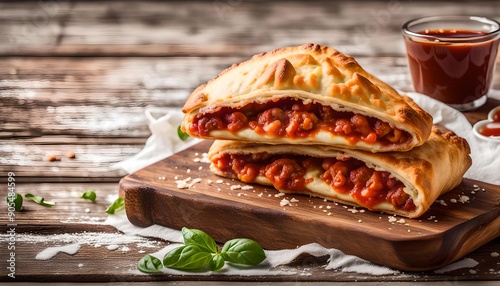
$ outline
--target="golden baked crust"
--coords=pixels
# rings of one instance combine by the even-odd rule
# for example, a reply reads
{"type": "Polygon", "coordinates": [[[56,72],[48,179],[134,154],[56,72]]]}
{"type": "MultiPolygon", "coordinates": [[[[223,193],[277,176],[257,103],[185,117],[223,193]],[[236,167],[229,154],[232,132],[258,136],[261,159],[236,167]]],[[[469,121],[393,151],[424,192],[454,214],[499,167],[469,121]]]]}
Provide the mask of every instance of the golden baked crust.
{"type": "Polygon", "coordinates": [[[429,137],[433,118],[407,97],[402,96],[389,86],[364,70],[353,58],[328,47],[315,44],[307,44],[300,46],[283,48],[253,56],[250,60],[232,66],[207,83],[200,86],[190,95],[183,108],[185,115],[181,128],[192,136],[214,139],[230,139],[256,141],[267,143],[311,144],[342,145],[347,148],[364,149],[374,152],[383,151],[404,151],[420,145],[429,137]],[[189,125],[198,114],[211,113],[223,107],[240,108],[250,103],[263,103],[289,97],[307,102],[316,102],[339,111],[346,111],[381,119],[392,126],[410,133],[411,138],[408,142],[384,146],[356,144],[350,145],[345,142],[328,138],[307,138],[299,140],[291,139],[284,140],[262,136],[245,136],[241,134],[226,134],[229,132],[213,132],[206,136],[193,135],[189,130],[189,125]]]}
{"type": "MultiPolygon", "coordinates": [[[[261,153],[276,154],[286,154],[305,155],[322,158],[340,158],[351,157],[365,162],[367,166],[378,171],[388,171],[406,186],[404,192],[410,195],[416,207],[414,211],[409,212],[396,208],[389,204],[380,204],[372,210],[396,214],[412,218],[420,217],[440,195],[449,191],[461,183],[463,175],[472,163],[469,146],[465,140],[451,132],[442,132],[433,127],[432,133],[424,145],[405,152],[375,153],[340,148],[329,146],[293,145],[271,145],[246,143],[238,141],[215,140],[209,151],[208,157],[212,162],[219,157],[226,153],[233,154],[257,154],[261,153]]],[[[332,189],[331,194],[327,195],[323,192],[312,189],[304,193],[314,196],[328,199],[350,205],[359,206],[354,199],[349,196],[338,196],[332,189]]],[[[234,173],[221,171],[213,162],[210,167],[212,172],[218,175],[237,179],[234,173]]],[[[256,178],[257,183],[268,185],[271,184],[263,175],[256,178]]],[[[279,190],[285,192],[291,192],[286,190],[279,190]]]]}

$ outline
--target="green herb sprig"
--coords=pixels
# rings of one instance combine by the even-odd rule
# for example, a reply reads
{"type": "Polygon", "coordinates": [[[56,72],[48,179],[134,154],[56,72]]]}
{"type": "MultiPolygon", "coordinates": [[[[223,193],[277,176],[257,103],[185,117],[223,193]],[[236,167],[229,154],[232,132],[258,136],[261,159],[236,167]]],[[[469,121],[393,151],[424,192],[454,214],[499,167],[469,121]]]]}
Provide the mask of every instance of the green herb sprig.
{"type": "Polygon", "coordinates": [[[184,227],[181,231],[183,236],[184,243],[185,244],[168,252],[161,261],[157,258],[150,255],[144,256],[138,263],[137,267],[141,272],[150,273],[160,272],[161,268],[160,264],[163,263],[163,267],[179,270],[188,271],[194,271],[206,269],[213,271],[217,271],[224,267],[226,262],[234,264],[254,266],[259,264],[265,260],[266,256],[264,251],[260,244],[253,240],[245,238],[239,238],[230,240],[225,243],[220,250],[213,238],[203,231],[195,229],[189,229],[184,227]]]}
{"type": "Polygon", "coordinates": [[[45,201],[44,197],[38,196],[36,196],[30,193],[26,193],[28,194],[25,194],[25,198],[27,198],[42,206],[47,207],[51,207],[55,205],[55,204],[56,203],[52,202],[45,201]]]}
{"type": "Polygon", "coordinates": [[[105,212],[112,215],[119,211],[124,209],[125,207],[125,200],[122,196],[121,198],[116,199],[106,210],[105,212]]]}
{"type": "Polygon", "coordinates": [[[147,273],[153,273],[160,272],[163,267],[161,260],[153,256],[148,254],[149,255],[146,255],[138,262],[137,267],[140,271],[147,273]]]}
{"type": "Polygon", "coordinates": [[[83,193],[80,197],[81,198],[92,201],[94,203],[95,203],[97,196],[94,190],[92,189],[88,189],[87,191],[83,193]]]}
{"type": "Polygon", "coordinates": [[[182,132],[181,126],[178,126],[177,129],[177,133],[179,138],[183,141],[187,139],[188,137],[189,139],[189,134],[183,131],[182,132]]]}
{"type": "Polygon", "coordinates": [[[23,198],[21,194],[17,193],[15,193],[15,197],[13,194],[12,196],[10,195],[7,196],[7,203],[9,207],[14,207],[15,212],[16,211],[20,211],[22,210],[23,198]]]}

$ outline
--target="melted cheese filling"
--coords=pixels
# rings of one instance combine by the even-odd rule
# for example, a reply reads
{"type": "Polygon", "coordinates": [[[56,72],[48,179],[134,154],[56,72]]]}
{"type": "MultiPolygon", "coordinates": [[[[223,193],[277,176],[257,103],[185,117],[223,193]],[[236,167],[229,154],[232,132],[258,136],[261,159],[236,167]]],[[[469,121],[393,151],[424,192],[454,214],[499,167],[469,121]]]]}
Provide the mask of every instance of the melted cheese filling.
{"type": "Polygon", "coordinates": [[[388,123],[373,117],[348,111],[338,111],[329,106],[324,106],[318,103],[311,102],[307,104],[300,100],[285,97],[275,101],[271,101],[263,103],[251,103],[238,108],[226,107],[221,107],[206,113],[197,114],[187,128],[188,133],[195,137],[215,137],[228,139],[239,138],[262,141],[279,138],[283,141],[290,141],[308,144],[315,142],[353,146],[365,146],[375,151],[379,150],[381,146],[405,144],[413,139],[409,133],[392,126],[388,123]]]}
{"type": "MultiPolygon", "coordinates": [[[[378,151],[382,149],[383,145],[377,142],[370,144],[363,141],[358,141],[353,144],[344,137],[335,135],[326,131],[318,131],[313,138],[283,138],[280,140],[280,144],[315,144],[322,143],[334,145],[339,145],[356,146],[365,149],[369,149],[374,151],[378,151]]],[[[210,135],[216,138],[224,138],[232,140],[237,140],[244,139],[256,142],[262,141],[270,143],[274,143],[276,141],[275,137],[257,134],[250,127],[236,132],[230,132],[226,130],[217,130],[211,131],[210,135]]]]}
{"type": "Polygon", "coordinates": [[[271,185],[277,189],[286,193],[301,193],[344,202],[350,202],[374,210],[392,210],[397,209],[407,211],[412,211],[416,209],[412,197],[407,193],[405,185],[394,177],[388,172],[373,169],[369,167],[362,161],[352,158],[319,158],[296,155],[271,155],[267,153],[260,153],[248,155],[223,153],[212,159],[213,167],[218,169],[224,174],[232,174],[243,182],[271,185]]]}

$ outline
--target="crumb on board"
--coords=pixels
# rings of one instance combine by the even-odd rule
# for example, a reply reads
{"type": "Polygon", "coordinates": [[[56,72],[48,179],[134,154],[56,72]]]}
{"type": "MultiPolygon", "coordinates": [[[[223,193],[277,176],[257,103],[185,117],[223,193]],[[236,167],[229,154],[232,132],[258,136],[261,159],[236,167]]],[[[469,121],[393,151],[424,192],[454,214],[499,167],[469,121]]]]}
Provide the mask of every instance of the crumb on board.
{"type": "Polygon", "coordinates": [[[357,210],[357,209],[353,207],[354,208],[348,208],[347,210],[354,214],[359,212],[359,210],[357,210]]]}
{"type": "Polygon", "coordinates": [[[289,200],[288,200],[285,198],[283,198],[280,202],[280,206],[282,206],[282,207],[287,205],[291,205],[289,200]]]}
{"type": "Polygon", "coordinates": [[[462,203],[463,204],[464,204],[470,201],[470,198],[469,197],[465,195],[462,195],[460,196],[458,201],[462,203]]]}
{"type": "Polygon", "coordinates": [[[193,187],[196,183],[200,183],[202,180],[201,178],[197,178],[193,179],[190,177],[187,178],[183,180],[176,180],[177,188],[182,189],[187,189],[193,187]]]}
{"type": "Polygon", "coordinates": [[[446,200],[438,199],[440,200],[436,200],[436,204],[437,203],[443,206],[447,206],[446,202],[444,201],[446,200]]]}
{"type": "Polygon", "coordinates": [[[388,216],[388,222],[392,224],[396,223],[404,225],[408,225],[405,220],[406,219],[401,218],[399,219],[395,216],[388,216]]]}
{"type": "Polygon", "coordinates": [[[194,162],[199,163],[211,163],[211,162],[208,158],[208,153],[202,153],[201,155],[201,159],[199,156],[200,155],[197,151],[194,155],[195,155],[195,158],[193,160],[194,162]]]}

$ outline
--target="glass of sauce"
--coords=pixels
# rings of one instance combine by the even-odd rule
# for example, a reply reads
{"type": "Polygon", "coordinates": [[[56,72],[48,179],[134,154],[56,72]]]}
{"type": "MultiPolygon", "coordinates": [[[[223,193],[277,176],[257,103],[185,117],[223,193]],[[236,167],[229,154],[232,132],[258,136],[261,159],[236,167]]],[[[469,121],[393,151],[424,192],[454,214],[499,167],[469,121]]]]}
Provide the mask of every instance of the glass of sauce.
{"type": "Polygon", "coordinates": [[[487,99],[487,95],[493,76],[496,57],[500,40],[500,23],[487,18],[471,16],[432,16],[411,20],[403,25],[402,30],[405,42],[409,67],[415,91],[427,95],[462,111],[475,109],[485,103],[487,99]]]}

